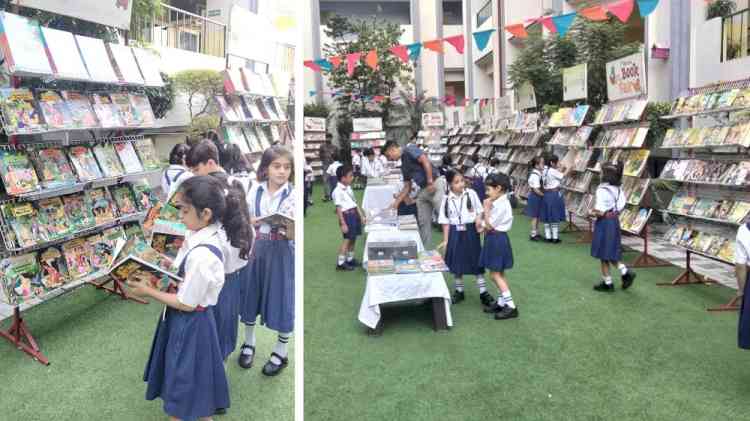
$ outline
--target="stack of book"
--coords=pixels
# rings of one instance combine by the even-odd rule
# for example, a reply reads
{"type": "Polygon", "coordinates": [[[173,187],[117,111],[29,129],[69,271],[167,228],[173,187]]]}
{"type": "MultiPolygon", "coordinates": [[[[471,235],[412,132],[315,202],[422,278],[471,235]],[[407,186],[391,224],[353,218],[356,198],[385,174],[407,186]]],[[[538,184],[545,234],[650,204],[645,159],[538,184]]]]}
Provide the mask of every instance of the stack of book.
{"type": "Polygon", "coordinates": [[[398,226],[400,230],[419,230],[416,217],[413,215],[402,215],[398,217],[398,226]]]}

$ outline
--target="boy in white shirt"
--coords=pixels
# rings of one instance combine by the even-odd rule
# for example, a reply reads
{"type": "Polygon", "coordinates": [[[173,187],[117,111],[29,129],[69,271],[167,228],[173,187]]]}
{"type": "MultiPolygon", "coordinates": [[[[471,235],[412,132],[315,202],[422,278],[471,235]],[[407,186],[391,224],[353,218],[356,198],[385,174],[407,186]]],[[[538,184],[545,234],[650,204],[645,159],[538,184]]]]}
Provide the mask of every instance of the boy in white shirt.
{"type": "Polygon", "coordinates": [[[354,270],[358,263],[354,258],[354,249],[357,237],[362,234],[362,224],[365,219],[355,200],[355,197],[351,185],[353,178],[353,168],[349,165],[342,165],[337,170],[337,175],[338,182],[332,193],[332,198],[336,207],[336,211],[343,237],[338,256],[336,270],[341,271],[349,271],[354,270]]]}

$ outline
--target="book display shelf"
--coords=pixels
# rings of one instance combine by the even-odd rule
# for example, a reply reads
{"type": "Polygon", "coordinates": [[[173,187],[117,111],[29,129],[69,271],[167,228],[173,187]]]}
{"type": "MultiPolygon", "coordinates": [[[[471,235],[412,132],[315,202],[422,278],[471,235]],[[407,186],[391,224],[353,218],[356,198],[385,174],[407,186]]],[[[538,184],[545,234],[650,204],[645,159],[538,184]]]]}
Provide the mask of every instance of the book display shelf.
{"type": "Polygon", "coordinates": [[[326,118],[304,117],[303,124],[303,129],[304,153],[306,161],[313,169],[313,173],[314,177],[319,177],[323,175],[325,169],[320,158],[320,147],[325,143],[326,137],[326,118]]]}

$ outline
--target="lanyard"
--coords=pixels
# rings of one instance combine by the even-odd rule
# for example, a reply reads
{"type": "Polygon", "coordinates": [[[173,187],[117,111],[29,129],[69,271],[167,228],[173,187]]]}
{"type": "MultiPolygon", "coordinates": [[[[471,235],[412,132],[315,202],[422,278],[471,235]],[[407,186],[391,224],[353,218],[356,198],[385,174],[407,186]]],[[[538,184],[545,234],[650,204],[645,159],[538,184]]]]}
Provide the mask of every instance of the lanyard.
{"type": "Polygon", "coordinates": [[[617,210],[619,197],[620,197],[621,190],[622,189],[618,188],[616,197],[610,188],[609,189],[605,188],[605,189],[609,194],[611,196],[614,198],[614,205],[610,208],[608,212],[617,210]]]}
{"type": "Polygon", "coordinates": [[[459,225],[463,224],[462,223],[463,200],[466,195],[467,194],[463,193],[459,200],[459,206],[457,207],[454,200],[449,198],[449,202],[450,201],[452,206],[457,213],[458,215],[459,225]]]}
{"type": "MultiPolygon", "coordinates": [[[[261,202],[263,191],[263,187],[261,184],[258,189],[256,194],[255,205],[255,216],[260,217],[260,213],[261,202]]],[[[289,189],[287,188],[283,192],[278,204],[276,211],[277,212],[280,210],[281,206],[284,201],[289,195],[289,189]]],[[[270,199],[272,204],[273,197],[271,197],[270,199]]]]}

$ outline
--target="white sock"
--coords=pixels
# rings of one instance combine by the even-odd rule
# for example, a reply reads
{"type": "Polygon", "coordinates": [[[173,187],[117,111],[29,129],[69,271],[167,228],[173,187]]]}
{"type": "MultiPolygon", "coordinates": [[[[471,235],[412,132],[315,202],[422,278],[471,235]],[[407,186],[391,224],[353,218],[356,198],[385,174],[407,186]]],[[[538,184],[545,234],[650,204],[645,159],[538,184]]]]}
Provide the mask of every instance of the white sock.
{"type": "Polygon", "coordinates": [[[455,278],[454,283],[455,286],[454,287],[456,291],[460,292],[464,292],[464,286],[465,286],[463,281],[462,278],[455,278]]]}
{"type": "Polygon", "coordinates": [[[344,255],[339,255],[337,261],[338,266],[342,266],[345,262],[345,258],[346,259],[344,255]]]}
{"type": "Polygon", "coordinates": [[[346,256],[346,260],[347,262],[351,262],[354,258],[354,253],[352,252],[348,252],[346,256]]]}
{"type": "Polygon", "coordinates": [[[517,308],[516,307],[514,302],[512,298],[510,290],[506,291],[501,294],[503,300],[505,304],[506,305],[513,309],[517,308]]]}
{"type": "Polygon", "coordinates": [[[547,239],[551,239],[552,234],[551,233],[551,228],[550,224],[544,224],[545,234],[545,238],[547,239]]]}
{"type": "Polygon", "coordinates": [[[498,306],[502,306],[501,307],[505,305],[505,301],[502,295],[502,293],[498,293],[497,300],[497,302],[498,306]]]}
{"type": "MultiPolygon", "coordinates": [[[[287,349],[289,340],[292,332],[286,333],[278,332],[278,339],[273,351],[275,353],[285,358],[289,354],[287,349]]],[[[277,365],[281,365],[282,361],[275,356],[271,356],[271,361],[277,365]]]]}
{"type": "Polygon", "coordinates": [[[534,237],[538,235],[538,233],[536,229],[533,229],[531,232],[531,237],[534,237]]]}
{"type": "Polygon", "coordinates": [[[480,294],[483,294],[487,292],[485,279],[481,276],[478,276],[477,279],[477,286],[479,289],[480,294]]]}
{"type": "Polygon", "coordinates": [[[628,270],[627,266],[623,263],[619,263],[618,266],[619,271],[620,269],[621,275],[623,275],[627,274],[628,270]]]}
{"type": "MultiPolygon", "coordinates": [[[[245,324],[245,344],[254,347],[256,343],[255,328],[255,323],[250,324],[245,324]]],[[[253,350],[249,348],[242,348],[242,354],[247,355],[253,355],[253,350]]]]}
{"type": "Polygon", "coordinates": [[[555,223],[551,225],[552,229],[552,238],[556,240],[559,239],[559,224],[557,223],[555,223]]]}
{"type": "Polygon", "coordinates": [[[605,276],[607,277],[603,277],[603,281],[604,281],[606,285],[611,285],[613,284],[611,276],[605,276]]]}

